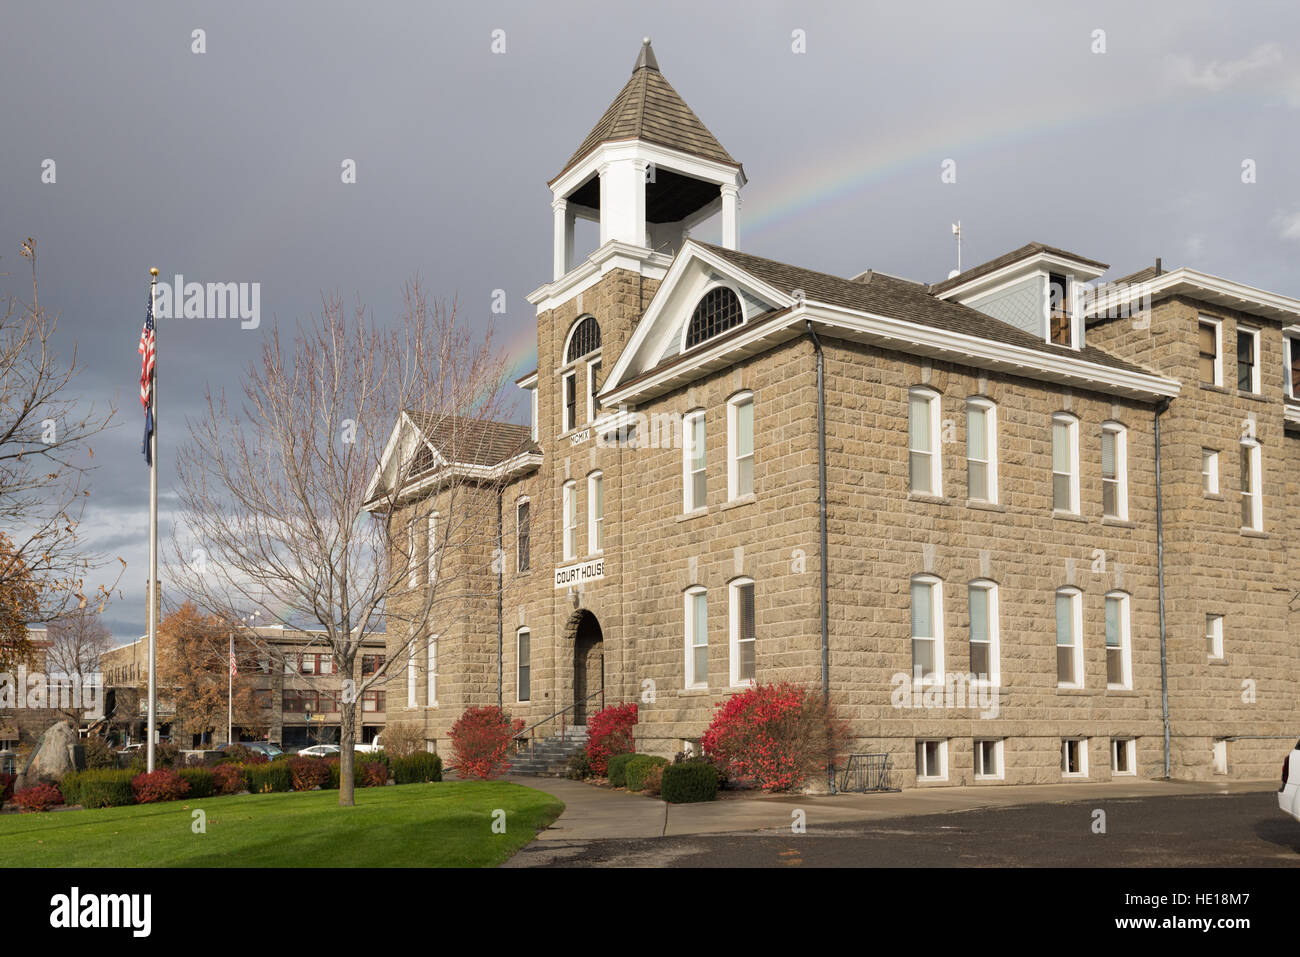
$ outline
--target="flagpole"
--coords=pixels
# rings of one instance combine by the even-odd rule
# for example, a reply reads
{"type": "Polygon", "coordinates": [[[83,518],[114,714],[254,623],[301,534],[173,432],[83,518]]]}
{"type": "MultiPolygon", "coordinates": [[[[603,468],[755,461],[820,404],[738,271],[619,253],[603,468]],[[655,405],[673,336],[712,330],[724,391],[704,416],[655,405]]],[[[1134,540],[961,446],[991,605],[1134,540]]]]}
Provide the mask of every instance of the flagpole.
{"type": "MultiPolygon", "coordinates": [[[[157,725],[157,638],[158,588],[157,555],[158,535],[157,510],[158,432],[156,360],[150,390],[150,404],[153,420],[153,430],[150,437],[150,449],[149,568],[148,644],[149,664],[147,755],[147,772],[155,771],[155,760],[157,725]]],[[[155,357],[158,332],[158,325],[156,309],[156,286],[159,270],[151,267],[151,310],[154,316],[154,345],[155,357]]]]}
{"type": "Polygon", "coordinates": [[[230,635],[228,670],[228,731],[226,739],[226,744],[233,744],[233,680],[235,668],[234,633],[232,628],[230,635]]]}

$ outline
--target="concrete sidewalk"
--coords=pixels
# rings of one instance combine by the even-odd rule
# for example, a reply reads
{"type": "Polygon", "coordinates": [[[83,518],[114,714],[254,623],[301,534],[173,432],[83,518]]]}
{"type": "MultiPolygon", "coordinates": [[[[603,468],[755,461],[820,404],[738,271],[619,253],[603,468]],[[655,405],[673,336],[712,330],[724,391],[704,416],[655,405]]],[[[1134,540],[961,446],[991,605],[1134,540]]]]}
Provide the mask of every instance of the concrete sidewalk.
{"type": "Polygon", "coordinates": [[[760,795],[726,798],[707,803],[671,805],[657,799],[564,779],[507,775],[506,780],[553,795],[565,803],[566,809],[552,826],[538,834],[538,841],[572,842],[718,834],[790,827],[796,811],[803,810],[807,827],[999,807],[1187,795],[1208,795],[1276,790],[1275,781],[1192,782],[1134,781],[1013,786],[939,787],[912,789],[895,793],[820,795],[760,795]]]}

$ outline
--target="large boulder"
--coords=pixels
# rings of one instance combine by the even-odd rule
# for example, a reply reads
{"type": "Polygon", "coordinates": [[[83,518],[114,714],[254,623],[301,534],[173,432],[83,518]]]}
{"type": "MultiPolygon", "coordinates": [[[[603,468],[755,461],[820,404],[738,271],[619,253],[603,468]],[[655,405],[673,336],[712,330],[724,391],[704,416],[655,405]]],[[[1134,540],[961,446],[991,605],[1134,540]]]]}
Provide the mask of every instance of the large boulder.
{"type": "Polygon", "coordinates": [[[58,782],[66,773],[76,770],[74,749],[79,745],[78,734],[67,721],[60,721],[45,731],[15,783],[16,790],[34,785],[41,782],[58,782]]]}

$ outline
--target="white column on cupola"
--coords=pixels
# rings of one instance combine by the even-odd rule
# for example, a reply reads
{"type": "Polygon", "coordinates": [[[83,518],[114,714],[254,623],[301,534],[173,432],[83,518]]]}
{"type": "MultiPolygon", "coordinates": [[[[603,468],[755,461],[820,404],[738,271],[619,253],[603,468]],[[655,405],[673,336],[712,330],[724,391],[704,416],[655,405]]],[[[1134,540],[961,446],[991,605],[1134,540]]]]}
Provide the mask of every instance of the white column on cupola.
{"type": "Polygon", "coordinates": [[[720,188],[722,205],[721,244],[725,249],[737,249],[738,232],[739,187],[729,184],[722,184],[720,188]]]}
{"type": "Polygon", "coordinates": [[[559,279],[567,273],[572,265],[574,242],[574,230],[575,216],[568,208],[568,202],[564,199],[555,199],[552,204],[554,219],[553,252],[553,263],[554,279],[559,279]]]}
{"type": "Polygon", "coordinates": [[[612,240],[636,246],[644,246],[646,237],[645,204],[646,188],[646,164],[644,160],[630,159],[619,159],[601,165],[599,169],[600,185],[600,241],[602,245],[612,240]]]}

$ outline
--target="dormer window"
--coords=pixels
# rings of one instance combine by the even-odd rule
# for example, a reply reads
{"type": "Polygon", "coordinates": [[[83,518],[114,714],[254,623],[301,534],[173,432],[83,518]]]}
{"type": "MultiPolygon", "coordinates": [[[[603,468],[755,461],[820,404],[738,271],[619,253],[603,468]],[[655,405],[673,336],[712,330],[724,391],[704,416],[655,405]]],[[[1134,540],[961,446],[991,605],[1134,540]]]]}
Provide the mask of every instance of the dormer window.
{"type": "Polygon", "coordinates": [[[744,318],[742,305],[737,294],[725,286],[719,286],[707,292],[698,303],[691,317],[687,332],[685,346],[688,349],[720,334],[742,323],[744,318]]]}
{"type": "Polygon", "coordinates": [[[1072,292],[1069,279],[1066,275],[1052,272],[1049,276],[1049,340],[1054,344],[1070,347],[1074,346],[1073,328],[1072,292]]]}

